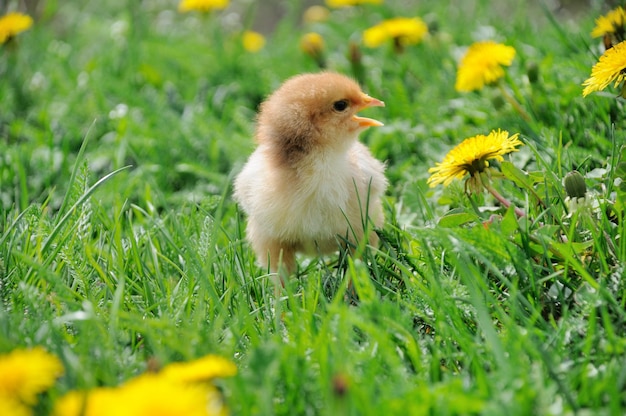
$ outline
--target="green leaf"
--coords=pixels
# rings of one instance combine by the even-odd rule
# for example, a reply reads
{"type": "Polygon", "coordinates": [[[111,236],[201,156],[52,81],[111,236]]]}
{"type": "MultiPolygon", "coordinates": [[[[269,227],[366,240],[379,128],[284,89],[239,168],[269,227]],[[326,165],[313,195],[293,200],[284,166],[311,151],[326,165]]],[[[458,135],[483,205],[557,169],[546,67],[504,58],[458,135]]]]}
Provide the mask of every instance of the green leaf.
{"type": "Polygon", "coordinates": [[[503,218],[502,218],[500,226],[501,230],[504,235],[509,236],[513,234],[513,233],[519,229],[516,215],[515,210],[512,205],[507,211],[503,218]]]}
{"type": "Polygon", "coordinates": [[[577,255],[581,255],[588,249],[593,246],[594,242],[592,241],[585,242],[571,242],[565,243],[557,242],[553,242],[552,246],[560,252],[560,253],[569,252],[573,253],[577,255]]]}
{"type": "Polygon", "coordinates": [[[539,200],[541,201],[541,199],[535,190],[533,184],[529,179],[528,174],[518,168],[512,163],[504,160],[501,164],[501,171],[504,176],[508,179],[512,181],[521,188],[527,189],[529,191],[539,200]]]}
{"type": "Polygon", "coordinates": [[[619,158],[620,160],[616,167],[615,175],[615,179],[617,184],[616,188],[616,206],[618,210],[621,210],[626,203],[626,146],[623,146],[619,158]]]}
{"type": "Polygon", "coordinates": [[[520,169],[517,168],[513,163],[506,161],[501,161],[501,170],[505,177],[511,180],[518,186],[522,188],[531,189],[533,184],[528,180],[528,175],[520,169]]]}
{"type": "Polygon", "coordinates": [[[452,213],[448,214],[441,218],[438,224],[440,227],[449,228],[453,228],[478,220],[478,218],[475,214],[467,212],[460,213],[452,213]]]}

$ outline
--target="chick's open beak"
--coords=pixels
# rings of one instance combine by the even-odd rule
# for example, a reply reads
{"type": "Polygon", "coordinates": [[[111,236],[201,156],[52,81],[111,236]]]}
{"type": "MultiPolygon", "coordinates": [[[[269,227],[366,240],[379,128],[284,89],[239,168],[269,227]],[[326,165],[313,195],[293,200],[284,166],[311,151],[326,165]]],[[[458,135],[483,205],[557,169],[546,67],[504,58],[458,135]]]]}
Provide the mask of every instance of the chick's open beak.
{"type": "MultiPolygon", "coordinates": [[[[371,107],[383,107],[385,106],[384,102],[375,98],[371,97],[364,93],[362,97],[362,103],[358,107],[357,111],[363,110],[363,109],[371,107]]],[[[355,115],[353,117],[354,121],[356,121],[360,127],[374,127],[383,126],[384,124],[377,120],[369,118],[362,117],[355,115]]]]}

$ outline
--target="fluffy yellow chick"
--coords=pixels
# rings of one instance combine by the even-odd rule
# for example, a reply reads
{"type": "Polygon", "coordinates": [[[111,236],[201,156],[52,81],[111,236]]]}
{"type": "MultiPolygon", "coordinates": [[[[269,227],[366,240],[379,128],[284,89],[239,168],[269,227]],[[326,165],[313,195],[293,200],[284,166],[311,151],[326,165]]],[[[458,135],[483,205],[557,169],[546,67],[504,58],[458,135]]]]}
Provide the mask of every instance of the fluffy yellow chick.
{"type": "MultiPolygon", "coordinates": [[[[355,244],[363,239],[366,214],[377,227],[382,227],[383,217],[381,198],[387,186],[383,164],[373,157],[366,146],[357,141],[359,133],[371,126],[383,126],[381,122],[356,115],[360,110],[375,106],[384,106],[383,102],[362,92],[358,84],[348,77],[333,72],[324,72],[316,74],[304,74],[288,79],[261,105],[255,135],[257,147],[236,179],[234,197],[248,217],[247,237],[261,265],[277,272],[280,264],[289,273],[295,272],[295,253],[300,252],[314,255],[335,252],[344,238],[355,244]]],[[[372,231],[368,237],[370,244],[375,245],[378,241],[377,235],[372,231]]]]}

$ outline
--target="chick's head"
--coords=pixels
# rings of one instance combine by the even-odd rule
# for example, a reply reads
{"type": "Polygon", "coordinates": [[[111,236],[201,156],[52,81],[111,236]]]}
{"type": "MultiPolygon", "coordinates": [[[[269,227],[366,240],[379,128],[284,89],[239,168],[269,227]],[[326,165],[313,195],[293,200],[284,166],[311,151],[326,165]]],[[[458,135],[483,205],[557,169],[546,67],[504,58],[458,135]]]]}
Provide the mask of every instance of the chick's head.
{"type": "Polygon", "coordinates": [[[258,120],[257,141],[269,141],[285,148],[293,147],[298,154],[319,147],[342,148],[355,140],[360,132],[370,126],[382,126],[382,122],[369,118],[361,117],[356,114],[367,107],[384,106],[383,102],[364,93],[356,82],[345,76],[330,72],[298,75],[286,81],[262,104],[258,120]]]}

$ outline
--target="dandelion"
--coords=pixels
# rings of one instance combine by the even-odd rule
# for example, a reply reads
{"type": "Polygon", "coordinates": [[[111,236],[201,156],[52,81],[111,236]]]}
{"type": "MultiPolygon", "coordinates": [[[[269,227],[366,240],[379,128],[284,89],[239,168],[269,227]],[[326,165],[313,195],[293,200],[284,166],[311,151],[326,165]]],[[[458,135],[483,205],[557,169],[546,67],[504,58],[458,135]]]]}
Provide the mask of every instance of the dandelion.
{"type": "Polygon", "coordinates": [[[213,386],[189,385],[177,382],[158,375],[150,373],[139,376],[118,387],[110,388],[99,388],[89,391],[73,391],[60,398],[55,404],[52,416],[177,416],[181,415],[190,416],[211,416],[224,414],[221,409],[216,409],[214,397],[216,390],[213,386]],[[210,408],[217,411],[209,411],[210,408]]]}
{"type": "Polygon", "coordinates": [[[233,376],[237,371],[236,367],[230,360],[214,355],[208,355],[197,360],[185,363],[174,363],[167,366],[159,373],[147,373],[132,379],[119,387],[99,388],[88,391],[72,391],[56,401],[52,416],[59,416],[225,416],[229,413],[221,394],[214,385],[205,383],[219,377],[233,376]]]}
{"type": "MultiPolygon", "coordinates": [[[[473,193],[478,193],[484,188],[507,208],[512,204],[496,191],[489,182],[489,160],[503,161],[503,155],[520,150],[516,147],[524,144],[518,139],[519,134],[509,135],[508,131],[498,130],[492,130],[489,135],[478,135],[466,139],[450,151],[444,158],[442,162],[429,169],[430,176],[427,182],[431,188],[439,184],[448,185],[455,179],[461,179],[470,174],[465,183],[466,192],[473,193]]],[[[516,208],[515,213],[520,216],[524,215],[523,211],[516,208]]]]}
{"type": "Polygon", "coordinates": [[[505,75],[504,69],[501,66],[510,66],[515,56],[516,52],[513,47],[491,41],[483,41],[472,44],[465,55],[462,59],[458,68],[455,89],[460,92],[466,92],[482,89],[485,85],[494,83],[505,75]]]}
{"type": "Polygon", "coordinates": [[[372,48],[378,47],[384,44],[392,39],[396,51],[401,52],[405,46],[419,43],[428,32],[428,27],[419,17],[411,18],[405,18],[399,17],[386,20],[364,31],[363,36],[363,41],[366,46],[372,48]]]}
{"type": "Polygon", "coordinates": [[[196,11],[207,13],[216,10],[222,10],[229,6],[230,0],[181,0],[178,8],[179,12],[183,12],[196,11]]]}
{"type": "Polygon", "coordinates": [[[33,24],[33,20],[30,16],[16,12],[12,12],[0,17],[0,44],[4,44],[18,34],[30,28],[33,24]]]}
{"type": "Polygon", "coordinates": [[[24,349],[16,350],[6,355],[0,356],[0,396],[14,398],[26,404],[31,405],[36,403],[37,395],[49,389],[63,372],[63,368],[62,364],[58,358],[39,347],[31,349],[24,349]]]}
{"type": "Polygon", "coordinates": [[[106,415],[125,416],[176,416],[180,415],[191,416],[207,416],[221,413],[208,412],[208,397],[209,389],[199,385],[177,383],[165,377],[153,374],[145,374],[131,380],[116,390],[114,399],[107,411],[106,415]]]}
{"type": "Polygon", "coordinates": [[[209,355],[193,361],[178,363],[172,363],[166,366],[160,374],[164,377],[173,381],[182,382],[192,382],[209,381],[215,378],[222,377],[229,377],[237,374],[237,369],[234,363],[227,359],[216,355],[209,355]]]}
{"type": "Polygon", "coordinates": [[[508,131],[494,130],[488,135],[478,135],[466,139],[449,152],[441,163],[437,163],[435,167],[429,169],[431,175],[427,182],[432,188],[441,183],[445,186],[449,185],[455,178],[461,179],[468,174],[473,177],[485,171],[489,166],[489,160],[494,159],[498,161],[502,161],[504,155],[517,150],[517,146],[524,144],[518,138],[519,134],[509,135],[508,131]]]}
{"type": "Polygon", "coordinates": [[[365,4],[382,4],[384,0],[326,0],[326,6],[333,8],[337,8],[355,6],[365,4]]]}
{"type": "Polygon", "coordinates": [[[89,391],[71,391],[60,398],[56,402],[52,414],[54,416],[107,416],[107,411],[118,399],[118,393],[116,389],[112,388],[97,388],[89,391]]]}
{"type": "Polygon", "coordinates": [[[321,69],[326,67],[324,52],[325,45],[323,37],[318,33],[310,32],[302,36],[300,40],[300,49],[306,54],[313,58],[321,69]]]}
{"type": "Polygon", "coordinates": [[[265,37],[260,33],[253,31],[247,30],[249,31],[244,31],[242,38],[242,43],[245,50],[252,53],[257,52],[262,49],[265,45],[266,41],[265,37]]]}
{"type": "Polygon", "coordinates": [[[306,9],[303,15],[303,21],[308,24],[317,23],[323,22],[327,20],[331,12],[325,7],[319,5],[315,5],[306,9]]]}
{"type": "Polygon", "coordinates": [[[499,80],[504,77],[505,72],[502,66],[510,66],[515,56],[516,52],[513,47],[491,41],[481,41],[471,45],[461,60],[457,73],[455,89],[460,92],[467,92],[476,90],[480,90],[486,85],[491,85],[496,84],[502,95],[526,121],[531,121],[530,117],[515,98],[510,94],[499,80]]]}
{"type": "Polygon", "coordinates": [[[595,38],[600,37],[605,37],[605,45],[607,49],[611,47],[614,41],[618,43],[624,40],[624,34],[625,30],[624,26],[626,22],[626,11],[620,6],[595,20],[596,25],[590,35],[595,38]]]}
{"type": "Polygon", "coordinates": [[[0,395],[0,415],[7,416],[31,416],[32,412],[31,409],[18,401],[14,399],[9,397],[5,397],[0,395]]]}
{"type": "MultiPolygon", "coordinates": [[[[593,92],[602,90],[613,82],[615,88],[626,79],[626,40],[607,50],[600,58],[598,62],[593,66],[590,77],[581,84],[585,87],[582,94],[585,97],[593,92]]],[[[626,97],[626,91],[623,84],[621,93],[622,97],[626,97]]]]}

